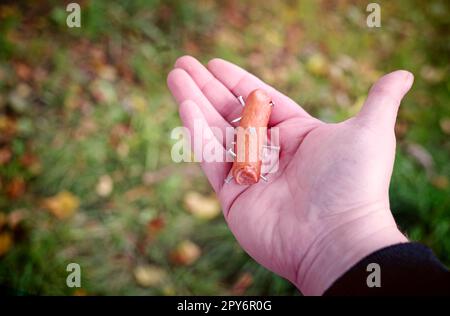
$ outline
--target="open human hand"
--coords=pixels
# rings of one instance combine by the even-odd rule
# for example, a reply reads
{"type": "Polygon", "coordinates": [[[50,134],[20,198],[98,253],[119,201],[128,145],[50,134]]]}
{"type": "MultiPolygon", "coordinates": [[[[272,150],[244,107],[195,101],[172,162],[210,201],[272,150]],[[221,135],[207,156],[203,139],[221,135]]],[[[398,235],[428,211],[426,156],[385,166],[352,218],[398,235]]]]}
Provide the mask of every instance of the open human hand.
{"type": "MultiPolygon", "coordinates": [[[[185,56],[177,59],[174,69],[168,74],[168,85],[179,106],[180,115],[184,125],[194,134],[194,121],[200,122],[204,129],[214,127],[223,130],[231,126],[230,121],[239,116],[242,109],[236,97],[241,95],[245,98],[253,89],[263,88],[272,98],[275,104],[268,127],[278,127],[280,146],[279,169],[268,176],[268,181],[249,186],[238,185],[234,181],[223,183],[233,165],[229,162],[201,162],[202,168],[218,197],[221,203],[226,221],[241,246],[260,264],[291,281],[306,295],[321,295],[339,277],[364,257],[377,250],[390,245],[407,241],[406,237],[400,233],[390,211],[388,191],[395,155],[395,141],[394,126],[398,108],[403,97],[412,86],[413,77],[410,72],[399,70],[384,76],[372,87],[361,111],[355,116],[343,122],[334,124],[325,123],[311,116],[292,100],[241,68],[222,59],[213,59],[205,67],[193,57],[185,56]]],[[[220,138],[214,139],[225,152],[225,145],[220,138]]]]}

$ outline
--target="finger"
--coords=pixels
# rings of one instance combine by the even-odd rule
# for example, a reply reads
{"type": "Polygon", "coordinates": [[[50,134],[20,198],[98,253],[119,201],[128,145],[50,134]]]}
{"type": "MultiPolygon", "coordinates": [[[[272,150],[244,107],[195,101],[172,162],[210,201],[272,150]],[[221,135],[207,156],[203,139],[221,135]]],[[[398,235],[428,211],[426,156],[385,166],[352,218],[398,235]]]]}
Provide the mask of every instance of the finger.
{"type": "Polygon", "coordinates": [[[412,86],[414,78],[410,72],[403,70],[399,70],[390,73],[382,77],[373,85],[365,102],[361,110],[357,115],[357,119],[363,121],[372,126],[376,126],[380,128],[393,128],[395,124],[398,109],[402,99],[412,86]]]}
{"type": "Polygon", "coordinates": [[[297,116],[309,117],[309,114],[305,111],[291,99],[276,90],[245,70],[231,63],[221,59],[216,58],[211,60],[208,64],[208,68],[215,77],[236,96],[241,95],[245,98],[250,92],[258,88],[266,90],[271,96],[275,104],[274,108],[271,115],[269,125],[273,126],[290,118],[297,116]]]}
{"type": "MultiPolygon", "coordinates": [[[[205,67],[196,59],[190,56],[183,56],[176,60],[175,67],[180,68],[184,70],[191,76],[205,96],[220,114],[229,122],[239,117],[242,111],[242,107],[235,95],[218,80],[213,76],[209,70],[205,67]]],[[[238,123],[233,123],[233,125],[238,125],[238,123]]]]}
{"type": "Polygon", "coordinates": [[[184,126],[188,128],[191,136],[191,145],[195,155],[201,162],[201,166],[204,172],[215,192],[220,192],[226,177],[231,167],[231,163],[225,162],[225,151],[223,146],[215,137],[204,115],[194,101],[186,100],[180,104],[179,110],[180,116],[184,126]],[[213,155],[208,149],[215,150],[213,155]],[[214,161],[214,157],[220,158],[214,161]],[[210,157],[206,157],[206,155],[210,155],[210,157]]]}
{"type": "Polygon", "coordinates": [[[180,104],[187,100],[191,100],[195,102],[202,112],[206,120],[210,126],[218,127],[225,136],[225,129],[231,126],[216,110],[207,99],[193,80],[186,71],[177,68],[172,70],[169,74],[167,80],[168,86],[176,100],[180,104]]]}

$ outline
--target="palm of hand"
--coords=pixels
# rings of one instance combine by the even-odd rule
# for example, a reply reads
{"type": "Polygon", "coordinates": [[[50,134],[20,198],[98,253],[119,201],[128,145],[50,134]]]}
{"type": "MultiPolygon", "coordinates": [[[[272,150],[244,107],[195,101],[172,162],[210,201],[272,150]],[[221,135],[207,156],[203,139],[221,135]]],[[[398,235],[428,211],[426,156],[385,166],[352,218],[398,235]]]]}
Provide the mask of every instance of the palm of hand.
{"type": "Polygon", "coordinates": [[[280,138],[293,140],[288,145],[292,151],[282,153],[279,172],[269,176],[269,182],[247,187],[237,194],[225,185],[219,195],[223,205],[231,204],[229,210],[225,210],[230,228],[245,250],[258,261],[270,269],[291,280],[295,280],[304,257],[313,244],[338,227],[372,211],[386,211],[389,207],[387,188],[393,161],[392,138],[387,138],[388,151],[379,151],[373,147],[368,148],[366,144],[379,136],[365,131],[351,120],[338,124],[327,124],[315,121],[310,124],[302,124],[302,118],[288,121],[285,127],[282,122],[277,126],[286,133],[280,133],[280,138]],[[309,127],[304,130],[285,128],[292,124],[309,127]]]}
{"type": "MultiPolygon", "coordinates": [[[[359,220],[373,214],[378,220],[371,222],[370,232],[375,232],[391,225],[389,208],[388,189],[395,153],[395,140],[392,125],[392,108],[385,113],[372,110],[377,106],[390,106],[379,103],[397,102],[383,87],[374,91],[375,95],[365,103],[369,105],[356,117],[338,124],[326,124],[310,116],[291,100],[261,82],[238,67],[221,60],[214,60],[210,68],[216,79],[192,57],[184,57],[177,62],[178,68],[169,75],[169,86],[181,106],[180,111],[184,124],[190,126],[194,117],[203,119],[208,126],[224,124],[236,115],[236,110],[231,110],[229,105],[236,93],[244,95],[259,86],[270,90],[276,105],[270,124],[279,128],[281,150],[278,171],[269,175],[269,181],[250,186],[239,186],[233,182],[223,185],[223,181],[231,167],[231,163],[203,163],[202,167],[220,199],[228,225],[243,248],[256,260],[266,267],[297,284],[304,278],[317,258],[321,248],[330,247],[330,243],[349,226],[361,222],[360,230],[367,230],[367,225],[359,220]],[[213,114],[202,96],[218,111],[213,114]],[[187,91],[192,83],[196,83],[198,91],[187,91]],[[179,67],[187,72],[193,82],[185,78],[179,67]],[[228,103],[227,108],[218,102],[228,103]],[[225,97],[216,95],[230,93],[225,97]],[[383,124],[376,124],[380,118],[383,124]]],[[[356,226],[352,231],[352,237],[361,234],[356,226]]],[[[400,89],[399,94],[405,93],[409,88],[400,89]]]]}

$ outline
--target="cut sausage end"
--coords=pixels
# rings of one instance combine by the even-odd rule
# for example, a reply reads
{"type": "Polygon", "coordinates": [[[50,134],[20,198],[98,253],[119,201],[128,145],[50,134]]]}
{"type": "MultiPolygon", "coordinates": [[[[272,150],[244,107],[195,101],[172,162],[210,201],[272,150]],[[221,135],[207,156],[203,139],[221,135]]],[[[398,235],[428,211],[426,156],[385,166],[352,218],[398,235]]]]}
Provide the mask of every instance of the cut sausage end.
{"type": "Polygon", "coordinates": [[[259,180],[259,176],[257,170],[251,166],[245,166],[245,167],[235,170],[234,175],[235,180],[237,184],[242,185],[251,185],[257,183],[259,180]]]}

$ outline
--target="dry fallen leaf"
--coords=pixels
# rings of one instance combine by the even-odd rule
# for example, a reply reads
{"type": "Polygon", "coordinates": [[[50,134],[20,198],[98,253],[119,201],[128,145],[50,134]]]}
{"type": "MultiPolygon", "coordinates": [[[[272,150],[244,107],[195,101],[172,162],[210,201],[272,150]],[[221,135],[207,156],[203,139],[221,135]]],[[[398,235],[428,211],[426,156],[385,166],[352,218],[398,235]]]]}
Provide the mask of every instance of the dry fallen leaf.
{"type": "Polygon", "coordinates": [[[21,62],[17,62],[13,64],[17,75],[21,80],[25,80],[26,81],[30,79],[32,75],[32,69],[26,64],[21,62]]]}
{"type": "Polygon", "coordinates": [[[114,81],[117,77],[117,73],[116,69],[113,66],[109,65],[103,64],[98,66],[97,72],[99,77],[105,80],[112,81],[114,81]]]}
{"type": "Polygon", "coordinates": [[[186,193],[184,199],[184,203],[187,210],[197,218],[206,219],[212,219],[220,214],[221,210],[219,202],[215,197],[211,196],[204,196],[194,191],[190,191],[186,193]]]}
{"type": "Polygon", "coordinates": [[[449,184],[449,180],[446,176],[442,175],[439,175],[432,178],[431,182],[436,188],[444,190],[444,189],[448,188],[449,184]]]}
{"type": "Polygon", "coordinates": [[[0,149],[0,166],[5,164],[9,162],[12,156],[12,153],[10,148],[5,147],[0,149]]]}
{"type": "Polygon", "coordinates": [[[43,201],[43,207],[47,209],[54,215],[59,219],[63,219],[71,217],[76,211],[79,206],[79,199],[75,195],[67,191],[63,191],[52,197],[48,198],[43,201]]]}
{"type": "Polygon", "coordinates": [[[395,134],[397,137],[398,138],[403,138],[407,133],[409,129],[409,126],[407,122],[406,121],[398,120],[396,124],[395,125],[395,134]]]}
{"type": "Polygon", "coordinates": [[[180,265],[190,265],[197,261],[201,254],[201,250],[198,245],[189,240],[185,240],[180,243],[170,255],[170,258],[173,263],[180,265]]]}
{"type": "Polygon", "coordinates": [[[133,272],[135,280],[140,286],[145,287],[155,287],[163,284],[166,278],[166,274],[165,270],[157,266],[153,265],[140,265],[135,268],[133,272]]]}
{"type": "Polygon", "coordinates": [[[233,286],[232,290],[231,291],[233,295],[243,295],[247,289],[251,286],[253,282],[253,278],[251,274],[247,272],[244,272],[238,279],[233,286]]]}
{"type": "Polygon", "coordinates": [[[16,199],[22,196],[25,192],[25,182],[22,178],[18,177],[17,178],[13,178],[11,182],[7,185],[6,190],[7,196],[11,199],[16,199]]]}
{"type": "Polygon", "coordinates": [[[5,233],[0,233],[0,257],[7,253],[10,249],[12,245],[13,241],[11,234],[7,232],[3,232],[5,233]]]}
{"type": "Polygon", "coordinates": [[[75,296],[87,296],[88,294],[86,290],[79,288],[81,289],[76,289],[73,293],[72,295],[75,296]]]}
{"type": "Polygon", "coordinates": [[[166,225],[165,221],[163,217],[159,216],[149,221],[147,228],[149,236],[152,238],[156,236],[165,226],[166,225]]]}
{"type": "Polygon", "coordinates": [[[112,178],[108,175],[104,175],[100,177],[97,184],[96,189],[97,194],[102,197],[106,197],[110,195],[113,189],[113,182],[112,178]]]}
{"type": "Polygon", "coordinates": [[[17,124],[16,120],[13,119],[8,116],[4,115],[0,115],[0,130],[1,134],[0,136],[3,138],[11,137],[12,136],[16,133],[17,129],[17,124]]]}

